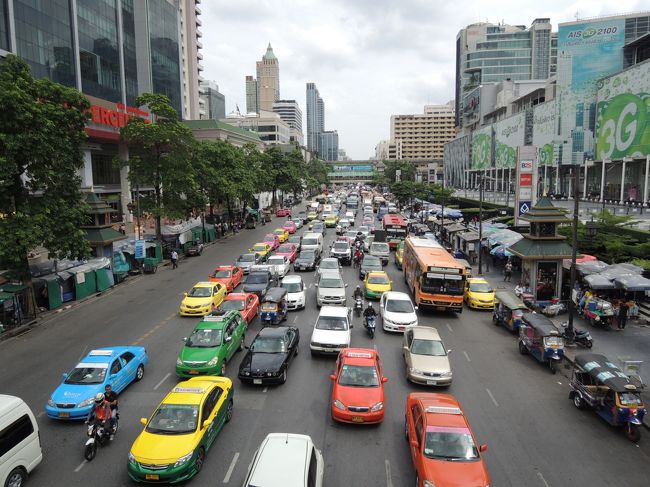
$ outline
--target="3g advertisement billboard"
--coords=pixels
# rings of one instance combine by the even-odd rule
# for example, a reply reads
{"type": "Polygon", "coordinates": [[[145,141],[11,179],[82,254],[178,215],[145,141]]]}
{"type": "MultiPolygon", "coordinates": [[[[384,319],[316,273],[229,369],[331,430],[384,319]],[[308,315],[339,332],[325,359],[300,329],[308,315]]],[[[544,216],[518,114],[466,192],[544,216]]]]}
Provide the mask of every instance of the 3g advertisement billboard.
{"type": "Polygon", "coordinates": [[[515,168],[517,159],[517,147],[524,145],[524,137],[526,117],[525,111],[494,124],[495,138],[495,167],[500,168],[515,168]]]}
{"type": "Polygon", "coordinates": [[[472,152],[471,157],[472,162],[471,167],[473,169],[487,169],[491,167],[492,133],[492,125],[477,130],[472,133],[472,137],[471,148],[472,152]]]}

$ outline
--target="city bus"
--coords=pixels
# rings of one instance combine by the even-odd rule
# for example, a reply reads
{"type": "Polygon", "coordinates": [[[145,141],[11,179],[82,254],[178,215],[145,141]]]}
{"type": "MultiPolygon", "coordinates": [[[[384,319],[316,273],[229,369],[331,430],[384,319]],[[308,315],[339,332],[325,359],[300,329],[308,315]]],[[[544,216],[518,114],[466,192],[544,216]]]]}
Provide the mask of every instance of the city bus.
{"type": "Polygon", "coordinates": [[[391,249],[394,250],[399,244],[402,241],[406,238],[408,225],[404,218],[400,215],[396,214],[385,214],[383,217],[383,227],[386,232],[386,239],[391,249]]]}
{"type": "Polygon", "coordinates": [[[427,238],[410,236],[405,239],[403,262],[403,268],[407,284],[413,294],[415,304],[419,306],[439,310],[448,310],[461,313],[463,309],[463,291],[466,279],[464,266],[450,254],[439,243],[427,238]]]}

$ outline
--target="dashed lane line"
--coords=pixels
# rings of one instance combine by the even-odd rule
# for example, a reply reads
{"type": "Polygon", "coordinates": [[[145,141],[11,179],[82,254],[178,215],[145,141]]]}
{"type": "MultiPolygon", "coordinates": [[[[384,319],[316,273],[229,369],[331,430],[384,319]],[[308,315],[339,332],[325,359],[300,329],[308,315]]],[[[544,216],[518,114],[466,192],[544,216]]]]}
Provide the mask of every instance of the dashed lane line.
{"type": "Polygon", "coordinates": [[[239,452],[236,452],[232,460],[228,470],[225,477],[224,478],[223,483],[228,483],[234,470],[240,454],[239,452]]]}
{"type": "Polygon", "coordinates": [[[86,463],[88,463],[85,459],[80,465],[75,468],[74,472],[77,473],[84,467],[86,463]]]}
{"type": "Polygon", "coordinates": [[[170,320],[176,316],[176,313],[174,313],[169,316],[165,318],[158,323],[156,325],[133,342],[132,345],[137,345],[141,344],[144,340],[170,321],[170,320]]]}
{"type": "Polygon", "coordinates": [[[393,487],[390,462],[387,458],[385,461],[385,466],[387,482],[387,487],[393,487]]]}
{"type": "Polygon", "coordinates": [[[171,373],[167,373],[160,381],[160,382],[155,385],[153,389],[156,390],[170,377],[171,373]]]}
{"type": "Polygon", "coordinates": [[[486,388],[486,390],[492,401],[495,405],[497,407],[499,407],[499,405],[494,396],[490,390],[486,388]]]}
{"type": "Polygon", "coordinates": [[[448,323],[446,323],[446,327],[447,327],[449,331],[453,333],[453,330],[450,324],[448,323]]]}
{"type": "Polygon", "coordinates": [[[471,360],[467,352],[465,351],[463,351],[463,353],[468,362],[471,362],[471,360]]]}
{"type": "Polygon", "coordinates": [[[543,483],[545,487],[550,487],[548,483],[543,476],[541,472],[539,472],[538,470],[537,475],[543,483]]]}

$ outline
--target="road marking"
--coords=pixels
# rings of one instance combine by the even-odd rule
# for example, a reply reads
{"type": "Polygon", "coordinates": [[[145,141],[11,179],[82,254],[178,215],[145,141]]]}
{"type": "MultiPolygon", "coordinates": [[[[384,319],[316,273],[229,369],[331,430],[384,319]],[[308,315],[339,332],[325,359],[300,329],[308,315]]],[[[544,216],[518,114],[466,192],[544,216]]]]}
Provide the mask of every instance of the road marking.
{"type": "Polygon", "coordinates": [[[268,390],[268,386],[267,386],[265,387],[264,387],[263,391],[265,394],[268,390]]]}
{"type": "Polygon", "coordinates": [[[308,289],[311,289],[313,287],[313,283],[310,283],[308,287],[308,289]]]}
{"type": "Polygon", "coordinates": [[[132,343],[132,345],[136,345],[140,344],[143,340],[155,332],[164,325],[172,318],[170,317],[176,316],[175,312],[174,314],[169,317],[164,319],[132,343]]]}
{"type": "Polygon", "coordinates": [[[42,411],[38,413],[37,417],[39,417],[39,418],[44,416],[46,414],[44,413],[46,412],[42,411]]]}
{"type": "Polygon", "coordinates": [[[225,477],[224,478],[223,483],[228,483],[233,472],[239,456],[239,452],[236,452],[232,460],[228,470],[225,477]]]}
{"type": "Polygon", "coordinates": [[[490,390],[486,388],[486,390],[491,399],[497,408],[499,405],[494,396],[490,390]]]}
{"type": "Polygon", "coordinates": [[[170,377],[171,373],[167,373],[162,379],[160,382],[155,385],[154,390],[156,390],[170,377]]]}
{"type": "Polygon", "coordinates": [[[463,353],[468,362],[471,362],[471,360],[467,352],[465,351],[463,351],[463,353]]]}
{"type": "Polygon", "coordinates": [[[538,476],[545,486],[546,487],[550,487],[549,485],[543,476],[541,472],[538,471],[537,474],[538,476]]]}
{"type": "Polygon", "coordinates": [[[450,324],[448,323],[446,323],[446,326],[450,332],[453,332],[453,330],[450,324]]]}
{"type": "Polygon", "coordinates": [[[75,468],[74,472],[76,473],[80,471],[84,466],[87,462],[85,459],[80,465],[75,468]]]}
{"type": "Polygon", "coordinates": [[[294,316],[292,323],[295,323],[297,320],[297,316],[298,315],[294,316]]]}
{"type": "Polygon", "coordinates": [[[385,462],[385,467],[387,482],[387,487],[393,487],[391,471],[390,463],[388,459],[386,459],[385,462]]]}

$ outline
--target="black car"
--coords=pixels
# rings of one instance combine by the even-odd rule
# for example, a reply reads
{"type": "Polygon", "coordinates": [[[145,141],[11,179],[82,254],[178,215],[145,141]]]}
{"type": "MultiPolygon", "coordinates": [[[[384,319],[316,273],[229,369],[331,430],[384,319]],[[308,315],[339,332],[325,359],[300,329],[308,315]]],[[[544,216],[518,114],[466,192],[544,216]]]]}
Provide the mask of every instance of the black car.
{"type": "Polygon", "coordinates": [[[302,250],[294,262],[294,271],[307,270],[314,270],[321,260],[320,253],[316,249],[302,250]]]}
{"type": "Polygon", "coordinates": [[[238,378],[243,382],[257,385],[270,384],[282,384],[286,382],[289,363],[298,352],[299,336],[299,331],[297,327],[266,327],[261,330],[254,339],[242,361],[239,368],[238,378]]]}
{"type": "Polygon", "coordinates": [[[366,254],[364,257],[362,264],[359,271],[359,278],[363,280],[368,272],[373,271],[382,271],[383,269],[382,263],[379,257],[374,256],[366,254]]]}
{"type": "Polygon", "coordinates": [[[261,299],[269,288],[274,287],[276,283],[275,279],[271,273],[267,270],[259,271],[254,270],[249,272],[243,284],[242,288],[243,292],[256,294],[261,299]]]}

